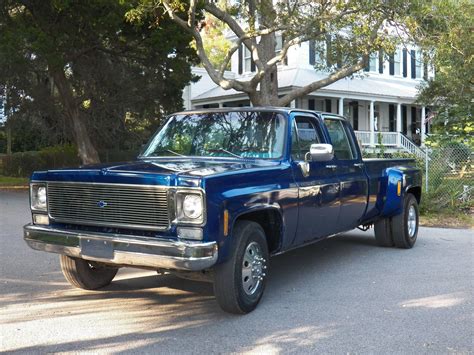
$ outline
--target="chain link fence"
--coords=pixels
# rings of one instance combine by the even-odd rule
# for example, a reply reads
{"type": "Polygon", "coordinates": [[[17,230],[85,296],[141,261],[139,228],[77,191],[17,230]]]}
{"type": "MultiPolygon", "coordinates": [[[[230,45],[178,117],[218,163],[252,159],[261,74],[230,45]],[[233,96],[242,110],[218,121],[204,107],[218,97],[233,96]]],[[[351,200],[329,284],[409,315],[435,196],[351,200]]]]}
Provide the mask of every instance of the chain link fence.
{"type": "Polygon", "coordinates": [[[436,211],[448,208],[471,209],[474,207],[474,152],[468,146],[461,145],[432,148],[428,149],[428,156],[425,162],[425,195],[430,204],[424,207],[429,210],[436,211]]]}
{"type": "Polygon", "coordinates": [[[417,168],[420,168],[423,174],[423,194],[421,207],[423,211],[430,212],[440,212],[447,209],[455,210],[470,211],[474,210],[474,152],[469,146],[459,144],[449,146],[425,148],[426,154],[424,158],[420,158],[414,155],[403,152],[396,152],[388,153],[381,149],[377,152],[362,151],[365,158],[410,158],[415,159],[417,168]]]}

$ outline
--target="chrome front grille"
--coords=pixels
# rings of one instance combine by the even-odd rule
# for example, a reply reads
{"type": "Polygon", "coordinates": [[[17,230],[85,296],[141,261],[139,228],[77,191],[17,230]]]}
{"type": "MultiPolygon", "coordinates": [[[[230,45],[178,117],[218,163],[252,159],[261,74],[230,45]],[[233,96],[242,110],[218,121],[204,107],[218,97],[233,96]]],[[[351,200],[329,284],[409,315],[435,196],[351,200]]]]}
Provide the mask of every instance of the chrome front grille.
{"type": "Polygon", "coordinates": [[[47,186],[48,206],[48,212],[51,219],[57,222],[89,225],[158,230],[168,229],[169,219],[167,189],[163,187],[132,185],[108,184],[78,183],[69,183],[49,182],[47,186]]]}

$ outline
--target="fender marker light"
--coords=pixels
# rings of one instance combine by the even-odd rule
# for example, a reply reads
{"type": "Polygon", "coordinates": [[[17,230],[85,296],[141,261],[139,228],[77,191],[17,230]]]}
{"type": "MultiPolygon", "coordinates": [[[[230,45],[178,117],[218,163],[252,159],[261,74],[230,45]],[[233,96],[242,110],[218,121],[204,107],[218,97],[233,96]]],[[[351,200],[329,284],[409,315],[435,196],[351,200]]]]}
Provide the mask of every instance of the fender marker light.
{"type": "Polygon", "coordinates": [[[223,220],[223,232],[224,236],[228,236],[229,228],[229,214],[227,208],[225,211],[224,209],[223,220]]]}

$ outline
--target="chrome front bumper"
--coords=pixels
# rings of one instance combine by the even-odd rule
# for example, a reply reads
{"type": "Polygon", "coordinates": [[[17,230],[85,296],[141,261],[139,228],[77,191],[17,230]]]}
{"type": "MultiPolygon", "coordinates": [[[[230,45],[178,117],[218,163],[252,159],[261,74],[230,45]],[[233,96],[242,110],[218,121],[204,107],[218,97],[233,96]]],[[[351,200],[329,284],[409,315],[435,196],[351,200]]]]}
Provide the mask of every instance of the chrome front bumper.
{"type": "Polygon", "coordinates": [[[170,269],[195,271],[207,269],[217,263],[218,251],[216,242],[171,241],[164,239],[127,235],[74,231],[38,225],[29,224],[24,226],[24,238],[26,242],[32,249],[49,252],[62,254],[74,257],[116,265],[143,268],[170,269]]]}

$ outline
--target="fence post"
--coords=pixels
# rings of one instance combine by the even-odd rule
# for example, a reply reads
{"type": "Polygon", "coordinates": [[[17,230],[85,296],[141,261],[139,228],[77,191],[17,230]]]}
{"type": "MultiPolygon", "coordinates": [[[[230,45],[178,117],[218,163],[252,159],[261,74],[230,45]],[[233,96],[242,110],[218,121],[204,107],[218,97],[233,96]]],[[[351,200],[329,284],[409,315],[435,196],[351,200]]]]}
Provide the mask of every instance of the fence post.
{"type": "Polygon", "coordinates": [[[428,176],[429,169],[428,158],[428,147],[425,147],[425,192],[428,192],[429,177],[428,176]]]}

